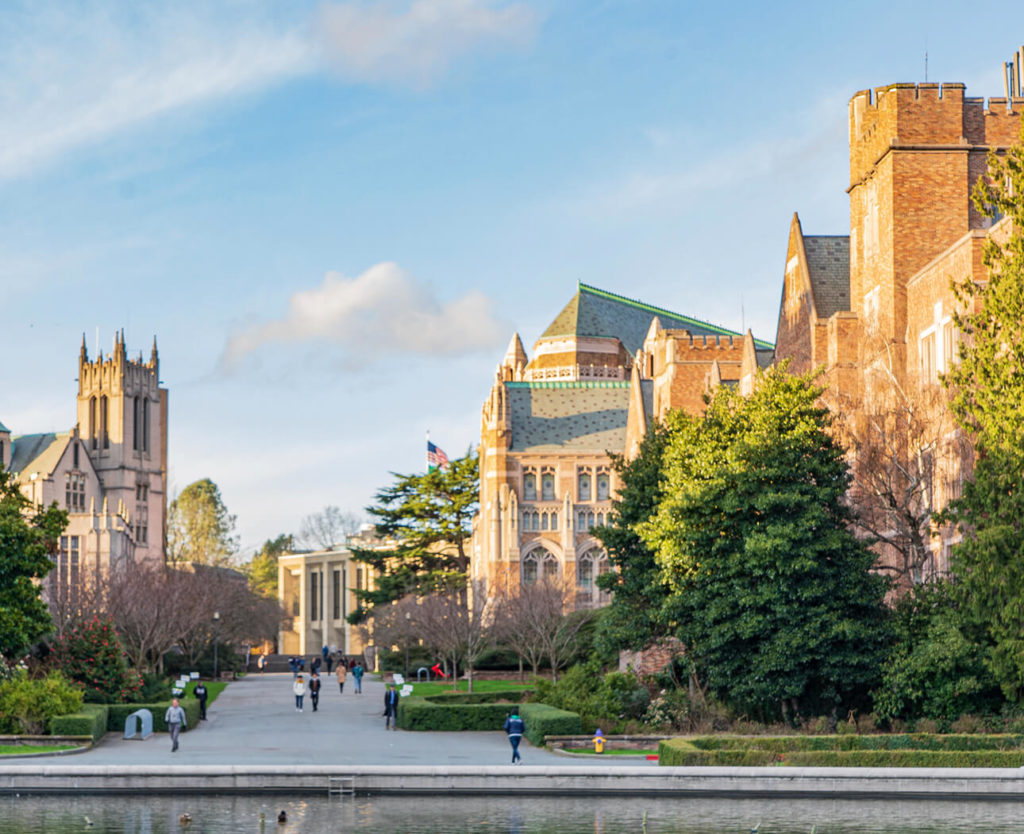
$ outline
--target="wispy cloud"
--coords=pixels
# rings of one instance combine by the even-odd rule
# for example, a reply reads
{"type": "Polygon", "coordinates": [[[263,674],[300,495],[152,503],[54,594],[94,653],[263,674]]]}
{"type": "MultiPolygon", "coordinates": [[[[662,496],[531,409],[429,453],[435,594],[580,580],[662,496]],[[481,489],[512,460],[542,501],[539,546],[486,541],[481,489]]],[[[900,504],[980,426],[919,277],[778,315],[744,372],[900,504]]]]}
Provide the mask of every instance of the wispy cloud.
{"type": "Polygon", "coordinates": [[[0,94],[0,177],[21,176],[72,150],[104,140],[114,134],[167,113],[255,89],[310,70],[318,59],[300,27],[286,28],[270,20],[240,19],[228,14],[217,15],[186,4],[86,5],[7,7],[0,16],[0,94]]]}
{"type": "Polygon", "coordinates": [[[463,55],[484,49],[523,46],[532,39],[537,21],[535,13],[522,2],[501,6],[479,0],[413,0],[409,4],[351,2],[326,5],[321,10],[320,19],[323,41],[329,58],[345,77],[361,81],[383,81],[422,87],[429,86],[445,73],[452,62],[463,55]]]}
{"type": "Polygon", "coordinates": [[[319,287],[294,293],[290,299],[287,311],[281,318],[241,330],[230,337],[221,358],[221,369],[228,372],[237,369],[244,358],[270,344],[328,344],[336,346],[348,362],[365,361],[388,354],[455,355],[498,347],[507,334],[509,327],[495,317],[493,301],[481,292],[473,291],[455,299],[442,301],[425,285],[417,282],[392,262],[376,264],[353,279],[330,271],[319,287]]]}

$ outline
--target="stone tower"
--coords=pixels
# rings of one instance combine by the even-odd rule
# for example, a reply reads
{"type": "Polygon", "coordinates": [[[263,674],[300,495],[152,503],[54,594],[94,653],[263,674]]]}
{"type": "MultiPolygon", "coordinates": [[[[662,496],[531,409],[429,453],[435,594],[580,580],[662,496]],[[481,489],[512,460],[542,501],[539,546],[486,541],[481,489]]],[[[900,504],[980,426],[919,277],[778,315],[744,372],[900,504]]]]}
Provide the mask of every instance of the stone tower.
{"type": "Polygon", "coordinates": [[[115,336],[113,353],[105,358],[101,351],[93,362],[88,356],[84,335],[79,360],[79,390],[77,400],[77,428],[100,479],[106,499],[113,506],[124,505],[128,511],[136,544],[135,559],[139,562],[160,563],[164,558],[166,527],[167,438],[168,391],[160,387],[158,353],[155,337],[149,360],[127,358],[123,331],[115,336]]]}

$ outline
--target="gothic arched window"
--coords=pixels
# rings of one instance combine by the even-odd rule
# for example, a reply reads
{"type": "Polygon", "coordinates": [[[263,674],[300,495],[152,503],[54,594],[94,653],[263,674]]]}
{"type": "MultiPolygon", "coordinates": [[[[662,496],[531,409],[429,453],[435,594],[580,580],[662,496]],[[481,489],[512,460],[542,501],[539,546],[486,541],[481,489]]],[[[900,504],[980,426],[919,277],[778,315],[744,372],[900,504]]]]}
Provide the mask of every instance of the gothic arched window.
{"type": "Polygon", "coordinates": [[[541,478],[542,494],[542,500],[554,500],[555,496],[555,481],[553,473],[544,473],[541,478]]]}
{"type": "Polygon", "coordinates": [[[578,500],[582,502],[591,500],[591,476],[586,473],[580,473],[578,477],[578,500]]]}
{"type": "Polygon", "coordinates": [[[600,473],[597,477],[597,500],[607,500],[610,496],[610,479],[608,473],[600,473]]]}
{"type": "Polygon", "coordinates": [[[523,483],[523,496],[524,500],[532,501],[537,499],[536,476],[531,473],[524,474],[523,483]]]}

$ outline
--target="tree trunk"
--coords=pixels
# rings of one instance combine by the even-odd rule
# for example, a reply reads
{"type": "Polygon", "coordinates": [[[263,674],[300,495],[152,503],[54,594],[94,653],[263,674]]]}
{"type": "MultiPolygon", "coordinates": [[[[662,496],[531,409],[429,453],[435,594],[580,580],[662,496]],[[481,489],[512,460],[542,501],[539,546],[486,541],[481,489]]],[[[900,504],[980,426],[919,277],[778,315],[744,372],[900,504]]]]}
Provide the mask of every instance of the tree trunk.
{"type": "Polygon", "coordinates": [[[520,655],[518,659],[519,663],[519,674],[518,679],[520,684],[524,683],[524,664],[522,655],[520,655]]]}

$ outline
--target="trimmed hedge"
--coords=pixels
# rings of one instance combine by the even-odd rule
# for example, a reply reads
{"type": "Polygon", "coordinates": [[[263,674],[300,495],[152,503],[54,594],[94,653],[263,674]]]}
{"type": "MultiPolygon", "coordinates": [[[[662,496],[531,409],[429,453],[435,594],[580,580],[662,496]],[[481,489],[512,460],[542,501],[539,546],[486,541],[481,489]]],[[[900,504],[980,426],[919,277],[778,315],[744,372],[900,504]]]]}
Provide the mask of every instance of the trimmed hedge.
{"type": "Polygon", "coordinates": [[[105,704],[83,704],[82,710],[78,713],[55,717],[51,719],[49,731],[51,735],[66,736],[91,736],[95,744],[107,731],[108,708],[105,704]]]}
{"type": "MultiPolygon", "coordinates": [[[[127,717],[132,713],[140,709],[147,709],[151,711],[153,716],[153,732],[167,732],[167,726],[164,720],[165,713],[172,703],[168,701],[146,704],[142,703],[134,704],[118,704],[108,705],[107,731],[123,732],[127,717]]],[[[191,729],[198,725],[200,713],[198,700],[191,698],[181,698],[178,704],[184,709],[186,716],[186,725],[183,730],[191,729]]]]}
{"type": "MultiPolygon", "coordinates": [[[[517,691],[443,695],[423,697],[414,695],[399,700],[397,725],[403,729],[417,731],[494,731],[502,728],[514,705],[507,703],[493,703],[495,699],[512,695],[521,697],[524,693],[517,691]]],[[[534,746],[541,746],[545,735],[579,734],[581,730],[580,717],[577,713],[560,710],[544,704],[527,703],[516,706],[526,725],[526,736],[534,746]]]]}
{"type": "Polygon", "coordinates": [[[659,764],[669,766],[755,766],[778,765],[803,766],[926,767],[1019,767],[1024,764],[1024,735],[893,734],[889,735],[862,736],[712,737],[679,738],[662,741],[659,746],[659,764]]]}
{"type": "Polygon", "coordinates": [[[526,726],[525,735],[534,746],[542,746],[546,735],[576,735],[582,732],[581,719],[578,713],[560,709],[544,704],[531,702],[522,705],[520,712],[526,726]]]}

